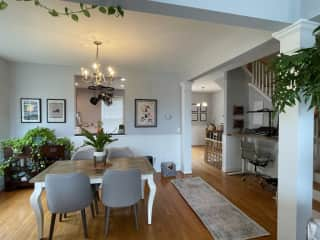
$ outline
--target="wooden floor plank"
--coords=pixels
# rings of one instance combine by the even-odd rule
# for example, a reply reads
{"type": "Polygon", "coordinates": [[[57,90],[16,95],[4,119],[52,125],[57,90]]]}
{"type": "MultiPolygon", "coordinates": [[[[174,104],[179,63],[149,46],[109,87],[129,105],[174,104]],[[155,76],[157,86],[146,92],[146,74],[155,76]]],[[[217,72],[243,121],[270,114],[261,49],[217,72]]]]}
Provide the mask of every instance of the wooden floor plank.
{"type": "MultiPolygon", "coordinates": [[[[107,239],[112,240],[118,239],[135,240],[160,240],[164,239],[179,240],[193,240],[198,239],[203,240],[212,239],[209,233],[199,219],[170,182],[170,179],[164,179],[158,173],[156,177],[157,191],[154,205],[153,218],[153,225],[146,225],[146,201],[141,201],[139,205],[139,231],[135,230],[133,211],[130,209],[116,209],[111,212],[110,227],[109,235],[107,239]]],[[[200,176],[220,192],[249,216],[271,233],[271,236],[258,239],[265,240],[276,239],[276,204],[272,197],[272,193],[264,190],[253,181],[244,182],[237,176],[228,176],[203,161],[203,148],[199,147],[193,149],[193,176],[200,176]]],[[[11,192],[0,192],[0,240],[11,240],[22,239],[27,240],[36,239],[36,225],[34,216],[29,203],[29,196],[33,190],[28,189],[11,192]]],[[[54,239],[68,240],[73,239],[83,239],[83,234],[81,224],[81,218],[79,213],[71,213],[66,220],[61,223],[57,221],[54,235],[54,239]]],[[[105,239],[103,232],[104,217],[102,213],[102,205],[100,205],[100,215],[93,220],[88,208],[88,221],[89,239],[105,239]]],[[[48,236],[49,229],[50,215],[46,206],[45,193],[42,198],[45,214],[45,236],[48,236]]],[[[178,177],[189,177],[192,175],[184,176],[180,173],[178,177]]]]}

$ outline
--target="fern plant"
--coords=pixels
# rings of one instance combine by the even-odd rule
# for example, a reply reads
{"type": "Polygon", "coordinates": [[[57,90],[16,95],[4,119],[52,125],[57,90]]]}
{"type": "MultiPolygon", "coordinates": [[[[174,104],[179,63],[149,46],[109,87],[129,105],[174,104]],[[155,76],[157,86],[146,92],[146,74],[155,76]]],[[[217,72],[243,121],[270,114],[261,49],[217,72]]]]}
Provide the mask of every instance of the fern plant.
{"type": "Polygon", "coordinates": [[[101,129],[95,134],[92,133],[83,128],[82,129],[82,133],[86,138],[85,142],[84,140],[84,145],[89,146],[91,146],[95,148],[96,152],[103,152],[104,150],[105,145],[106,145],[118,140],[119,139],[113,139],[111,135],[103,132],[103,129],[101,129]]]}

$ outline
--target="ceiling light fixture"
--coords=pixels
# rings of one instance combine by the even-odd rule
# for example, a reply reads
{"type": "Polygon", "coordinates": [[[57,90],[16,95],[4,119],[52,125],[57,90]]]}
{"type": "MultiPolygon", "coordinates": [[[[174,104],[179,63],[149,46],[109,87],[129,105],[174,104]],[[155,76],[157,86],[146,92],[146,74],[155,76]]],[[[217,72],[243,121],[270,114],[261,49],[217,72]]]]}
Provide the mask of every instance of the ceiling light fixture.
{"type": "Polygon", "coordinates": [[[102,44],[102,42],[100,41],[93,41],[96,46],[96,57],[94,63],[92,64],[92,68],[91,72],[88,68],[81,67],[81,76],[83,81],[90,84],[94,86],[99,86],[105,84],[107,84],[110,88],[112,85],[112,81],[119,79],[122,79],[122,77],[116,77],[115,74],[115,70],[110,66],[106,67],[106,71],[105,72],[102,70],[102,66],[99,61],[99,48],[102,44]]]}
{"type": "Polygon", "coordinates": [[[81,67],[81,80],[88,84],[89,84],[88,89],[100,92],[99,97],[92,97],[95,99],[91,99],[90,102],[95,105],[97,104],[97,100],[101,100],[105,101],[108,105],[112,105],[112,100],[114,89],[112,85],[113,81],[117,80],[126,81],[126,79],[122,77],[116,76],[116,71],[110,66],[104,68],[106,69],[105,73],[102,69],[102,65],[99,61],[99,48],[103,43],[100,41],[94,41],[96,48],[96,57],[94,63],[92,64],[92,68],[91,72],[88,68],[81,67]]]}

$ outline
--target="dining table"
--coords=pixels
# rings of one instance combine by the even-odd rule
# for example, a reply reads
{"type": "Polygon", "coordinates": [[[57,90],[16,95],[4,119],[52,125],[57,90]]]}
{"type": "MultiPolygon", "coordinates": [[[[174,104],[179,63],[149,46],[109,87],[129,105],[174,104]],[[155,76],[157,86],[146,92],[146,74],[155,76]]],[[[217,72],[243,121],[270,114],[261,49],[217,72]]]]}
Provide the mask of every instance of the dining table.
{"type": "Polygon", "coordinates": [[[154,200],[156,192],[156,185],[154,181],[154,176],[155,170],[147,158],[141,157],[136,157],[132,158],[117,158],[110,160],[110,164],[98,164],[95,168],[93,160],[64,160],[55,162],[30,180],[30,183],[34,183],[34,190],[30,197],[30,204],[35,214],[38,233],[38,239],[43,239],[44,219],[43,209],[41,201],[41,196],[46,187],[45,182],[46,175],[51,174],[65,174],[79,172],[86,174],[89,178],[91,184],[102,184],[104,172],[109,169],[116,170],[121,170],[138,169],[141,171],[142,189],[142,200],[144,197],[144,183],[147,182],[149,189],[149,194],[147,204],[147,223],[152,224],[152,212],[154,200]]]}

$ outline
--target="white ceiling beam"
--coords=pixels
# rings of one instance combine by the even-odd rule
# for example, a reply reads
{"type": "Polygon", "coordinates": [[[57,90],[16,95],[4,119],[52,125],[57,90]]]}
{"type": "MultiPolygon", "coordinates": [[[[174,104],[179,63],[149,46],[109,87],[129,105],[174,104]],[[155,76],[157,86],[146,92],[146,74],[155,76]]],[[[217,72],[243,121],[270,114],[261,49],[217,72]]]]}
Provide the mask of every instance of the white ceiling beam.
{"type": "MultiPolygon", "coordinates": [[[[299,18],[299,9],[297,8],[299,0],[271,0],[267,1],[263,0],[244,0],[240,1],[228,0],[220,1],[222,0],[199,1],[177,0],[118,0],[117,3],[126,9],[130,10],[176,17],[188,18],[198,20],[218,23],[230,25],[274,31],[279,30],[293,22],[299,18]]],[[[108,0],[68,0],[66,1],[81,2],[92,4],[106,5],[115,3],[114,1],[108,0]]]]}

